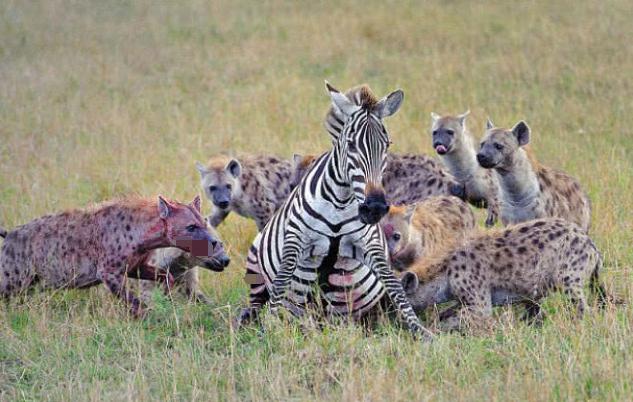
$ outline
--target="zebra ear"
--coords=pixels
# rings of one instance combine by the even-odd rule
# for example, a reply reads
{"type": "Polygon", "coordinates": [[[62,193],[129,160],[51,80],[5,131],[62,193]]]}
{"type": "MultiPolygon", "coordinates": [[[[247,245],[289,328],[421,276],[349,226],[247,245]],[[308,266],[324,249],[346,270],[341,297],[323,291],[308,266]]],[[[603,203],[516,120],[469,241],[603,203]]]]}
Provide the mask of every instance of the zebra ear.
{"type": "Polygon", "coordinates": [[[375,107],[375,112],[379,117],[383,118],[388,117],[392,115],[398,111],[401,106],[404,96],[403,91],[398,89],[380,100],[375,107]]]}
{"type": "Polygon", "coordinates": [[[326,87],[329,93],[333,105],[341,111],[344,115],[349,116],[360,107],[352,101],[345,95],[329,84],[329,82],[325,81],[326,87]]]}

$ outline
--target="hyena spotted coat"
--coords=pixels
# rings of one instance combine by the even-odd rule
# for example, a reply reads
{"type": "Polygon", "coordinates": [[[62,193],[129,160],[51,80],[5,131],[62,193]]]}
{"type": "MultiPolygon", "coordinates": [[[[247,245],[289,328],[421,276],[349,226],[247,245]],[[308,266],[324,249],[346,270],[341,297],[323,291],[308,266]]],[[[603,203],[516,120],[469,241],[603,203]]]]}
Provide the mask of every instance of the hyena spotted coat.
{"type": "Polygon", "coordinates": [[[38,218],[7,233],[0,251],[0,295],[7,297],[23,292],[38,282],[46,288],[86,288],[102,283],[115,295],[127,302],[133,315],[138,316],[143,314],[139,299],[125,287],[126,277],[161,281],[169,288],[174,281],[169,273],[156,271],[154,267],[145,264],[149,252],[160,247],[175,247],[199,255],[210,255],[218,241],[207,231],[205,222],[200,213],[200,198],[196,197],[190,205],[169,201],[159,196],[158,201],[138,198],[106,202],[91,207],[38,218]]]}
{"type": "Polygon", "coordinates": [[[587,233],[591,223],[591,202],[577,180],[566,173],[541,165],[526,146],[530,138],[530,129],[525,122],[520,121],[512,129],[496,128],[489,119],[486,133],[482,141],[477,158],[482,167],[493,170],[497,177],[501,219],[504,225],[512,224],[545,217],[560,217],[578,225],[587,233]]]}
{"type": "MultiPolygon", "coordinates": [[[[602,258],[594,243],[583,230],[576,225],[563,219],[548,218],[526,222],[503,229],[496,230],[477,235],[463,245],[435,258],[426,259],[403,274],[401,280],[414,309],[420,311],[430,306],[457,299],[463,307],[462,312],[473,317],[485,318],[491,315],[493,306],[522,302],[526,304],[528,316],[534,318],[541,315],[538,302],[554,290],[561,290],[577,305],[577,315],[582,315],[587,307],[584,288],[589,281],[603,304],[607,299],[606,294],[598,279],[602,258]]],[[[449,327],[458,325],[453,315],[449,327]]]]}
{"type": "Polygon", "coordinates": [[[469,206],[457,197],[441,196],[429,198],[419,203],[405,206],[391,206],[389,212],[380,222],[387,241],[392,268],[398,271],[404,271],[424,257],[436,254],[439,250],[443,250],[464,240],[476,228],[475,217],[469,206]]]}
{"type": "Polygon", "coordinates": [[[244,217],[255,220],[257,227],[260,232],[273,214],[282,204],[296,184],[297,180],[293,178],[294,162],[272,156],[247,156],[237,159],[222,155],[218,155],[210,159],[206,166],[196,162],[196,167],[200,175],[202,189],[213,205],[214,210],[209,219],[210,224],[216,228],[232,210],[244,217]]]}
{"type": "Polygon", "coordinates": [[[485,224],[489,227],[494,226],[497,220],[499,212],[496,177],[491,170],[484,169],[478,164],[472,136],[466,127],[466,118],[470,112],[469,111],[457,116],[446,115],[442,116],[431,112],[432,121],[431,128],[433,147],[448,170],[464,188],[464,196],[466,201],[479,208],[487,208],[488,213],[485,224]]]}

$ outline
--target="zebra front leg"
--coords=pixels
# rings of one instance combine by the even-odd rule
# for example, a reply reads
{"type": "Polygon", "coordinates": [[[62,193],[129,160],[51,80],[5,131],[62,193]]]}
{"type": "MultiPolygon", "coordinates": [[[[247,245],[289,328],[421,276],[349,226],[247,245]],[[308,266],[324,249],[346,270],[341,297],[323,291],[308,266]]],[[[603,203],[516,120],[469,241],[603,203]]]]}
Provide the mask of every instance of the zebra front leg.
{"type": "Polygon", "coordinates": [[[432,340],[433,336],[429,330],[423,327],[406,296],[400,280],[397,279],[388,264],[385,255],[385,247],[379,242],[374,242],[367,245],[365,256],[365,264],[369,266],[372,271],[377,274],[388,294],[397,311],[405,322],[409,330],[416,336],[421,336],[424,340],[428,341],[432,340]]]}

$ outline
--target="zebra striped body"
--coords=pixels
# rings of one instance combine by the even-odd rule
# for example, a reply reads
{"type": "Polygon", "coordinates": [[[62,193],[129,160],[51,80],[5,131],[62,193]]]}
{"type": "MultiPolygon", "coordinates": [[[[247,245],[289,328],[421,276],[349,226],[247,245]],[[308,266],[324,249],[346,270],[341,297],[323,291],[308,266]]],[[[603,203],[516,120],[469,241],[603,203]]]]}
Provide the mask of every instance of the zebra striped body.
{"type": "Polygon", "coordinates": [[[319,158],[284,203],[254,240],[248,256],[246,281],[251,285],[251,307],[242,311],[240,321],[248,319],[268,301],[273,312],[283,305],[296,315],[300,315],[306,306],[322,307],[326,313],[361,316],[377,304],[386,292],[412,332],[429,337],[429,333],[421,325],[404,294],[400,281],[396,279],[387,261],[387,248],[384,234],[377,223],[388,210],[381,182],[389,139],[381,119],[392,114],[399,108],[403,94],[398,90],[378,101],[367,87],[363,87],[354,101],[327,85],[334,105],[345,119],[340,133],[333,134],[333,149],[319,158]]]}

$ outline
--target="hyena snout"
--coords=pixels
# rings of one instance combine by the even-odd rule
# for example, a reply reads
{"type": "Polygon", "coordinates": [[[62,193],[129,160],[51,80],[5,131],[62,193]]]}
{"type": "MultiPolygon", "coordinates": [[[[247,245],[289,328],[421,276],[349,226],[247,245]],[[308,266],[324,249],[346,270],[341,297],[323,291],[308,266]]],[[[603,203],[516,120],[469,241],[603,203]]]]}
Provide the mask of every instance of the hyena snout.
{"type": "Polygon", "coordinates": [[[213,204],[222,209],[226,209],[229,207],[231,200],[231,192],[227,189],[216,189],[213,193],[213,204]]]}
{"type": "Polygon", "coordinates": [[[389,205],[386,200],[384,191],[376,191],[370,193],[359,207],[359,216],[361,221],[366,224],[375,224],[379,222],[381,218],[387,214],[389,210],[389,205]]]}
{"type": "Polygon", "coordinates": [[[494,158],[482,152],[479,152],[476,157],[479,164],[484,168],[493,168],[495,165],[494,158]]]}

